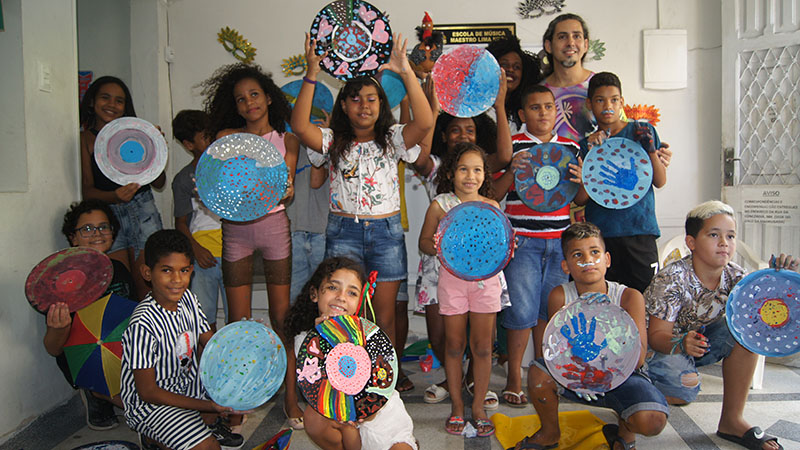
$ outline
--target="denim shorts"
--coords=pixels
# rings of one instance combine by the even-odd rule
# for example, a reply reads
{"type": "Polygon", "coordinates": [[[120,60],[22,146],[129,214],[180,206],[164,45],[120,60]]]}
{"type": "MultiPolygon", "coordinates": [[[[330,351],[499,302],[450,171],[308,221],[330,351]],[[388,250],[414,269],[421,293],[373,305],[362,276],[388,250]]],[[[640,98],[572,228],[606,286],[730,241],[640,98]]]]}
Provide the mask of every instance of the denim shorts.
{"type": "Polygon", "coordinates": [[[344,256],[352,258],[363,265],[368,273],[374,270],[378,272],[377,281],[398,281],[407,279],[407,255],[405,243],[405,237],[399,214],[380,219],[360,218],[357,223],[354,219],[333,214],[329,214],[326,232],[326,258],[338,256],[344,256]]]}
{"type": "Polygon", "coordinates": [[[120,224],[120,228],[109,253],[128,248],[134,248],[136,258],[140,251],[144,249],[147,238],[155,232],[163,228],[160,214],[154,201],[152,190],[148,189],[136,194],[129,202],[112,204],[110,206],[120,224]]]}
{"type": "Polygon", "coordinates": [[[216,265],[209,268],[203,268],[195,261],[194,266],[194,270],[191,282],[190,289],[195,295],[202,310],[206,317],[209,324],[216,324],[218,299],[221,292],[225,312],[225,316],[227,320],[227,300],[223,282],[221,257],[216,257],[216,265]]]}
{"type": "Polygon", "coordinates": [[[702,333],[708,340],[710,344],[709,352],[700,358],[696,358],[682,353],[669,355],[651,350],[646,361],[649,375],[655,385],[664,395],[680,399],[689,402],[694,401],[701,388],[700,375],[695,368],[715,363],[727,357],[731,352],[735,344],[734,339],[730,333],[724,316],[706,326],[706,330],[702,333]],[[686,386],[681,382],[682,376],[696,374],[697,382],[695,386],[686,386]]]}
{"type": "Polygon", "coordinates": [[[504,270],[508,288],[511,304],[503,313],[502,326],[508,329],[520,330],[530,328],[536,325],[539,320],[546,322],[548,318],[547,311],[547,302],[550,291],[557,286],[567,282],[568,278],[561,266],[563,256],[560,244],[560,239],[547,239],[517,236],[517,246],[514,256],[504,270]]]}
{"type": "Polygon", "coordinates": [[[313,273],[324,258],[325,252],[325,235],[321,234],[304,231],[296,231],[291,233],[292,247],[292,270],[290,294],[290,304],[294,304],[295,299],[300,293],[304,285],[311,277],[313,273]]]}
{"type": "MultiPolygon", "coordinates": [[[[642,369],[635,371],[625,382],[601,396],[595,401],[587,401],[579,397],[572,391],[558,384],[558,392],[560,396],[572,402],[612,409],[624,420],[636,413],[642,411],[655,411],[662,412],[669,417],[669,406],[664,395],[656,387],[646,375],[642,369]]],[[[548,373],[544,359],[539,357],[531,364],[548,373]]]]}

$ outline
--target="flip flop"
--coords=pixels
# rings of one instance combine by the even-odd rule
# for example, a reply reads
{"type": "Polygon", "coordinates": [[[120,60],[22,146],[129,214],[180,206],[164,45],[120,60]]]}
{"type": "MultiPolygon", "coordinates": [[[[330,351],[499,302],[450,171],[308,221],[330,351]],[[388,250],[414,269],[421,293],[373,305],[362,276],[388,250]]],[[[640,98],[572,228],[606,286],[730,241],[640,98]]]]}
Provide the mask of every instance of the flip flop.
{"type": "Polygon", "coordinates": [[[404,392],[408,391],[413,390],[415,386],[408,376],[403,372],[400,378],[399,378],[395,388],[399,392],[404,392]]]}
{"type": "MultiPolygon", "coordinates": [[[[532,441],[538,433],[538,432],[524,438],[518,443],[519,447],[518,450],[547,450],[554,449],[558,447],[558,443],[547,445],[536,443],[532,441]]],[[[517,446],[506,449],[508,450],[514,450],[517,446]]]]}
{"type": "Polygon", "coordinates": [[[751,428],[740,437],[730,434],[717,431],[716,435],[723,439],[733,442],[745,448],[755,450],[759,450],[762,448],[763,444],[769,441],[774,441],[778,445],[780,450],[783,450],[783,446],[778,443],[778,438],[767,434],[758,427],[756,426],[751,428]]]}
{"type": "Polygon", "coordinates": [[[602,427],[602,431],[605,438],[611,449],[613,450],[615,443],[620,443],[624,450],[635,450],[636,446],[635,440],[631,442],[627,442],[618,434],[619,430],[619,426],[615,424],[607,424],[602,427]]]}
{"type": "Polygon", "coordinates": [[[481,418],[479,419],[475,419],[475,426],[477,430],[478,430],[482,427],[490,427],[488,431],[482,432],[478,431],[477,435],[479,437],[487,437],[493,435],[495,432],[495,426],[490,420],[481,418]]]}
{"type": "MultiPolygon", "coordinates": [[[[498,409],[499,405],[499,400],[497,395],[494,391],[488,390],[484,398],[484,409],[489,410],[494,410],[498,409]]],[[[474,382],[468,383],[470,384],[465,384],[465,389],[470,396],[474,396],[473,391],[474,386],[474,382]]]]}
{"type": "Polygon", "coordinates": [[[449,397],[449,393],[446,389],[442,387],[437,384],[433,384],[424,390],[425,394],[423,398],[424,402],[430,404],[435,404],[441,402],[449,397]]]}
{"type": "Polygon", "coordinates": [[[461,435],[461,431],[463,430],[463,426],[466,422],[462,416],[450,416],[446,422],[445,427],[445,431],[450,434],[455,435],[461,435]],[[462,426],[461,430],[456,431],[452,430],[452,426],[458,426],[462,426]]]}
{"type": "Polygon", "coordinates": [[[502,395],[504,400],[508,406],[515,408],[525,408],[528,401],[524,393],[524,391],[520,391],[517,393],[508,390],[504,390],[501,395],[502,395]],[[516,398],[518,401],[518,403],[509,402],[506,396],[510,396],[516,398]]]}

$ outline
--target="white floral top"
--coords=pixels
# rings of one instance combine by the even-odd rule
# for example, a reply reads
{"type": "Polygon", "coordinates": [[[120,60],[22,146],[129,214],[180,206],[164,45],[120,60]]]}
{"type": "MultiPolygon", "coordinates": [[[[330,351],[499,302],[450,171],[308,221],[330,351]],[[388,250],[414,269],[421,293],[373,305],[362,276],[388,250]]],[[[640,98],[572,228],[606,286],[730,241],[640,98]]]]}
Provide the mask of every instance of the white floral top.
{"type": "MultiPolygon", "coordinates": [[[[418,146],[406,149],[402,131],[405,125],[393,125],[390,130],[389,145],[385,153],[374,141],[352,144],[349,152],[339,158],[338,167],[330,167],[330,211],[360,216],[371,216],[387,214],[399,211],[400,205],[398,170],[398,161],[403,160],[413,164],[419,155],[420,150],[418,146]]],[[[328,128],[322,128],[322,153],[326,155],[333,140],[333,131],[328,128]]],[[[311,159],[312,163],[319,159],[318,153],[311,159]]],[[[309,157],[316,151],[308,149],[309,157]]]]}

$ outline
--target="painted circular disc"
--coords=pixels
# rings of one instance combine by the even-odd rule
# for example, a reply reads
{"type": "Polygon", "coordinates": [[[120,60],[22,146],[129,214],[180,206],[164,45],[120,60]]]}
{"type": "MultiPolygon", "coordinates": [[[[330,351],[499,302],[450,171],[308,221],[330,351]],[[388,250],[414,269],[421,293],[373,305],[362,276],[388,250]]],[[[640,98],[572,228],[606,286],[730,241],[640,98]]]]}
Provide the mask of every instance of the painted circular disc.
{"type": "Polygon", "coordinates": [[[397,74],[389,70],[384,70],[378,74],[379,76],[379,80],[383,89],[387,96],[390,108],[393,109],[399,105],[407,93],[401,77],[397,74]]]}
{"type": "Polygon", "coordinates": [[[528,156],[524,159],[525,163],[514,172],[515,188],[522,202],[534,211],[543,212],[550,212],[555,211],[569,204],[578,192],[579,185],[569,180],[571,176],[568,165],[573,164],[578,165],[577,158],[567,146],[555,143],[543,143],[535,146],[525,151],[528,156]]]}
{"type": "Polygon", "coordinates": [[[623,308],[609,302],[587,304],[583,299],[588,296],[596,296],[596,293],[589,293],[563,307],[551,318],[546,327],[543,340],[543,355],[550,374],[563,386],[577,393],[604,393],[617,387],[625,381],[637,367],[641,350],[641,344],[639,331],[633,319],[623,308]]]}
{"type": "MultiPolygon", "coordinates": [[[[334,99],[330,89],[325,85],[321,83],[317,83],[315,87],[314,94],[312,101],[311,120],[325,120],[324,112],[330,115],[332,111],[334,99]]],[[[303,80],[296,80],[283,85],[281,89],[287,99],[293,107],[296,102],[296,100],[303,83],[303,80]]]]}
{"type": "Polygon", "coordinates": [[[135,117],[122,117],[109,123],[101,129],[96,138],[94,148],[94,158],[102,173],[112,181],[121,185],[136,183],[143,185],[151,183],[163,172],[166,166],[168,154],[167,143],[159,130],[149,122],[135,117]]]}
{"type": "Polygon", "coordinates": [[[267,326],[255,321],[244,320],[229,324],[216,332],[204,349],[198,370],[203,384],[211,399],[220,405],[230,407],[238,411],[250,410],[260,406],[269,400],[282,385],[286,371],[287,363],[286,350],[276,333],[267,326]]]}
{"type": "Polygon", "coordinates": [[[328,50],[328,54],[321,62],[322,68],[335,77],[344,80],[358,77],[375,75],[381,65],[389,61],[392,48],[392,33],[387,16],[369,3],[359,0],[338,0],[329,4],[318,13],[311,25],[310,34],[316,41],[315,53],[321,55],[328,50]]]}
{"type": "Polygon", "coordinates": [[[473,201],[460,204],[453,208],[441,219],[437,232],[439,239],[437,250],[438,257],[443,267],[459,278],[471,281],[488,279],[501,271],[508,263],[512,254],[514,243],[514,232],[509,221],[502,211],[487,203],[478,201],[473,201]]]}
{"type": "Polygon", "coordinates": [[[755,353],[766,356],[783,357],[800,352],[800,274],[787,270],[764,269],[752,273],[740,280],[729,294],[726,306],[726,319],[732,335],[742,346],[755,353]]]}
{"type": "Polygon", "coordinates": [[[311,330],[302,343],[297,356],[297,385],[310,406],[325,417],[339,421],[356,421],[370,417],[379,411],[392,395],[396,384],[398,371],[398,358],[387,335],[370,321],[356,316],[338,316],[327,320],[311,330]]]}
{"type": "Polygon", "coordinates": [[[277,205],[285,193],[288,176],[286,164],[278,149],[267,140],[259,136],[247,133],[237,133],[220,138],[212,143],[200,158],[195,172],[198,194],[205,205],[216,214],[223,218],[233,221],[248,221],[262,217],[277,205]]]}
{"type": "Polygon", "coordinates": [[[653,173],[650,158],[641,145],[634,141],[626,138],[609,138],[601,145],[591,149],[584,160],[582,172],[583,185],[591,199],[601,206],[612,209],[623,209],[628,208],[642,199],[650,188],[653,173]]]}
{"type": "Polygon", "coordinates": [[[46,313],[50,306],[58,302],[65,302],[68,306],[71,313],[81,309],[99,299],[107,289],[113,276],[113,266],[108,256],[97,250],[86,247],[72,247],[55,253],[49,256],[36,265],[28,275],[25,286],[26,297],[32,306],[40,312],[46,313]]]}
{"type": "Polygon", "coordinates": [[[139,450],[140,447],[136,444],[132,442],[117,440],[111,440],[107,441],[103,441],[86,444],[74,448],[71,450],[139,450]]]}
{"type": "Polygon", "coordinates": [[[499,91],[500,66],[492,55],[484,49],[473,45],[459,45],[438,58],[433,68],[432,75],[435,85],[435,92],[441,107],[446,112],[457,117],[474,117],[488,110],[494,103],[499,91]]]}

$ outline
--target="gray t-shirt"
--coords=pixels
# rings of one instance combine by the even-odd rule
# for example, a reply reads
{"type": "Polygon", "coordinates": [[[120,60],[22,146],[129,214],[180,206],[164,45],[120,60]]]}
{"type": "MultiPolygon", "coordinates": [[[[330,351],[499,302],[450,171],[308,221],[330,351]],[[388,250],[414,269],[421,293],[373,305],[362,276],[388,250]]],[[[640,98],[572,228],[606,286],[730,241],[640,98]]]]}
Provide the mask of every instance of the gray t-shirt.
{"type": "Polygon", "coordinates": [[[304,231],[319,234],[324,234],[326,230],[330,196],[329,179],[318,189],[311,189],[310,184],[311,165],[304,147],[299,150],[294,185],[294,197],[291,203],[286,208],[291,225],[291,232],[304,231]]]}

